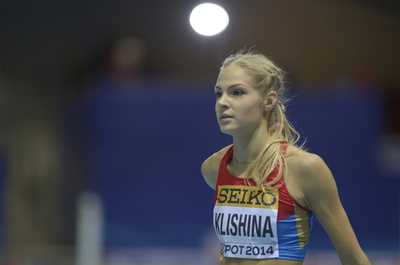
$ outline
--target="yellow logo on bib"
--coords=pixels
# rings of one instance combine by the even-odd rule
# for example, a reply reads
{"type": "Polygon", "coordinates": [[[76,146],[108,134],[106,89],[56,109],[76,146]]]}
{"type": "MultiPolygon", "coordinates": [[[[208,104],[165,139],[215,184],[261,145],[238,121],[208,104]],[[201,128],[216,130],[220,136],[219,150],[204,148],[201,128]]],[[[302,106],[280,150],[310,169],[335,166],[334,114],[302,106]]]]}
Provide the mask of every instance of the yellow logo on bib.
{"type": "Polygon", "coordinates": [[[250,186],[238,186],[226,185],[224,186],[218,186],[218,194],[217,199],[216,206],[227,206],[246,207],[259,208],[278,209],[279,193],[277,189],[267,189],[264,191],[260,188],[256,189],[250,186]]]}

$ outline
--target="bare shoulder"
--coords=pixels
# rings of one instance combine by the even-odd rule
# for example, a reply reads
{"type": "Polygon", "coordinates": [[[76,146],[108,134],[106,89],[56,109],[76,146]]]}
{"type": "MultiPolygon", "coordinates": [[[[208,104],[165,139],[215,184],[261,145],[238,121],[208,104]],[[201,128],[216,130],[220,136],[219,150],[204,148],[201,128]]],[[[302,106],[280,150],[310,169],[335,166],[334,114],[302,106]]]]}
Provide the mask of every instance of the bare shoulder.
{"type": "Polygon", "coordinates": [[[286,159],[288,166],[298,174],[312,177],[316,175],[314,174],[319,172],[319,171],[328,169],[327,166],[322,158],[316,154],[311,153],[293,146],[289,146],[286,155],[286,159]]]}
{"type": "Polygon", "coordinates": [[[211,188],[215,189],[216,185],[217,179],[220,163],[223,157],[228,150],[231,146],[231,145],[228,146],[220,150],[212,155],[203,162],[201,168],[201,172],[206,182],[211,188]]]}
{"type": "Polygon", "coordinates": [[[335,193],[337,192],[336,188],[336,184],[330,170],[322,158],[318,155],[305,151],[293,146],[289,146],[286,156],[286,160],[288,168],[288,182],[287,184],[289,191],[292,195],[299,203],[307,208],[312,210],[314,201],[318,200],[322,194],[335,193]]]}
{"type": "Polygon", "coordinates": [[[290,184],[287,187],[293,198],[299,203],[313,212],[322,226],[328,234],[339,255],[342,264],[371,264],[359,245],[356,237],[341,203],[334,178],[329,168],[320,156],[299,149],[295,147],[289,146],[286,157],[289,179],[290,184]]]}

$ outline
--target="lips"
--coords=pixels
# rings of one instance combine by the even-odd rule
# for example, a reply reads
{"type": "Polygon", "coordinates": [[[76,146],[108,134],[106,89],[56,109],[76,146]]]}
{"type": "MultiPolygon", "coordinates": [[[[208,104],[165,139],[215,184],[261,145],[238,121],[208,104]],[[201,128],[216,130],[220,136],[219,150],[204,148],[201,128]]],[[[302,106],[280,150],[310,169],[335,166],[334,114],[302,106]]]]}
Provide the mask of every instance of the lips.
{"type": "Polygon", "coordinates": [[[233,116],[226,114],[221,114],[219,117],[220,120],[229,119],[229,118],[233,118],[233,116]]]}

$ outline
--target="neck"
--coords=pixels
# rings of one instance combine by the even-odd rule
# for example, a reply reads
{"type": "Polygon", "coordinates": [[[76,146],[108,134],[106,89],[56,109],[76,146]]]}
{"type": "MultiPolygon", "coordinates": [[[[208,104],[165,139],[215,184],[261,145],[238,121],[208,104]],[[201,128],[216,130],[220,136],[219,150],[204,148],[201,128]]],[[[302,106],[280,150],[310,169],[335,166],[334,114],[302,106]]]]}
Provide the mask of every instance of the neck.
{"type": "Polygon", "coordinates": [[[233,148],[234,146],[233,154],[233,158],[237,163],[244,164],[248,164],[255,160],[257,156],[261,153],[267,143],[269,138],[270,138],[269,133],[265,130],[255,130],[251,135],[233,136],[233,148]]]}

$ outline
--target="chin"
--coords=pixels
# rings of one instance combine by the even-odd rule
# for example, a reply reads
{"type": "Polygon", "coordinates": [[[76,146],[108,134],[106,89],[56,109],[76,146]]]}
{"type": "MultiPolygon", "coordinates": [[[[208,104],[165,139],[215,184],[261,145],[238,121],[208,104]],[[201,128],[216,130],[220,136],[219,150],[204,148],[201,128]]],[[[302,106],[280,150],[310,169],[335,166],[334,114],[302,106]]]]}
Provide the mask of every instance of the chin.
{"type": "Polygon", "coordinates": [[[220,131],[225,134],[232,135],[234,134],[235,130],[231,128],[227,128],[226,126],[220,126],[220,131]]]}

